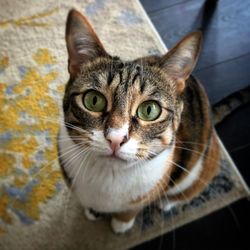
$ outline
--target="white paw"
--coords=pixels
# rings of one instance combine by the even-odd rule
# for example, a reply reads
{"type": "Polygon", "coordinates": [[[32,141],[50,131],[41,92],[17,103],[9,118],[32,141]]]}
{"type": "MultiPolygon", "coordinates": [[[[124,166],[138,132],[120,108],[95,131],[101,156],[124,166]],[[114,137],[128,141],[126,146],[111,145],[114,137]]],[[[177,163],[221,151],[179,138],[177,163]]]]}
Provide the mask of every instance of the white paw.
{"type": "Polygon", "coordinates": [[[111,225],[114,232],[118,234],[121,234],[126,232],[132,228],[134,224],[135,218],[134,218],[131,220],[127,222],[124,222],[120,221],[113,217],[111,221],[111,225]]]}
{"type": "Polygon", "coordinates": [[[91,221],[95,221],[100,219],[101,217],[101,216],[97,214],[99,213],[96,213],[92,210],[87,208],[86,207],[84,212],[87,219],[91,221]]]}
{"type": "Polygon", "coordinates": [[[172,208],[177,206],[178,204],[178,202],[174,202],[160,201],[158,204],[158,208],[163,211],[166,212],[170,211],[172,208]]]}

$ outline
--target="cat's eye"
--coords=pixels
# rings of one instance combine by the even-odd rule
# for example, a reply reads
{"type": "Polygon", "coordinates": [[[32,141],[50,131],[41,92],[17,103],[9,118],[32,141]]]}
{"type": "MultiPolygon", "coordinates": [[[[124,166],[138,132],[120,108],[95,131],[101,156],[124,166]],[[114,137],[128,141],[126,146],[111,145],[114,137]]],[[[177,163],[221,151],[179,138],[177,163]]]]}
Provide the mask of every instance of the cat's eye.
{"type": "Polygon", "coordinates": [[[83,96],[83,103],[86,108],[91,111],[96,112],[100,112],[104,111],[105,108],[107,103],[106,99],[100,92],[93,90],[89,91],[83,96]]]}
{"type": "Polygon", "coordinates": [[[148,121],[153,121],[157,119],[160,116],[161,112],[161,108],[157,102],[155,101],[146,101],[139,105],[138,109],[137,110],[137,115],[141,120],[148,121]]]}

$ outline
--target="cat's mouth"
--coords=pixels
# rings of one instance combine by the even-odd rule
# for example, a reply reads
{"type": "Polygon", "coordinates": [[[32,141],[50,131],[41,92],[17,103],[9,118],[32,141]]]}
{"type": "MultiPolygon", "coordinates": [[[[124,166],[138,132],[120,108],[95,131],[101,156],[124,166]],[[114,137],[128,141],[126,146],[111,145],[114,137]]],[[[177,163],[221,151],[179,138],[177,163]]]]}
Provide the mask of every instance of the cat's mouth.
{"type": "Polygon", "coordinates": [[[113,155],[102,155],[101,157],[111,161],[119,161],[124,163],[128,163],[128,161],[127,160],[122,158],[117,155],[111,154],[113,155]]]}

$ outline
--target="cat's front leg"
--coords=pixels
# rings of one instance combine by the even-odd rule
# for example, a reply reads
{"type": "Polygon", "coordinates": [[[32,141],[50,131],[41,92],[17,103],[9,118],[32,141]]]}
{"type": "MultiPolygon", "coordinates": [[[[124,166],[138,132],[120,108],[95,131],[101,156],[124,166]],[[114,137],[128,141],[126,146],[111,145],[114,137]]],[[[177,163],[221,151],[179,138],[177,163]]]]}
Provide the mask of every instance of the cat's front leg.
{"type": "Polygon", "coordinates": [[[85,208],[84,212],[85,214],[85,216],[88,220],[93,221],[100,220],[102,217],[103,216],[99,213],[93,210],[94,209],[85,208]]]}
{"type": "Polygon", "coordinates": [[[120,234],[124,233],[128,231],[133,227],[135,220],[137,213],[138,215],[138,210],[134,210],[130,211],[113,214],[111,222],[111,226],[114,232],[118,234],[120,234]]]}
{"type": "Polygon", "coordinates": [[[181,202],[179,201],[173,201],[162,199],[164,200],[160,200],[157,205],[160,210],[164,212],[166,212],[170,211],[175,207],[181,204],[181,202]]]}

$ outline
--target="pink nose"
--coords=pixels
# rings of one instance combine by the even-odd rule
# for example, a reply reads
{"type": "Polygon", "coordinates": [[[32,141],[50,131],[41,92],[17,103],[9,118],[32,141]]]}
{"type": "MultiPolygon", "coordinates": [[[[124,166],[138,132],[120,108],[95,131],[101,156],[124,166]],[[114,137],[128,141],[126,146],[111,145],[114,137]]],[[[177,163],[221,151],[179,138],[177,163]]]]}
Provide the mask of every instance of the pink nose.
{"type": "Polygon", "coordinates": [[[121,144],[123,144],[127,141],[127,137],[123,135],[121,135],[109,133],[106,138],[109,142],[111,150],[112,148],[113,154],[123,145],[121,144]]]}

